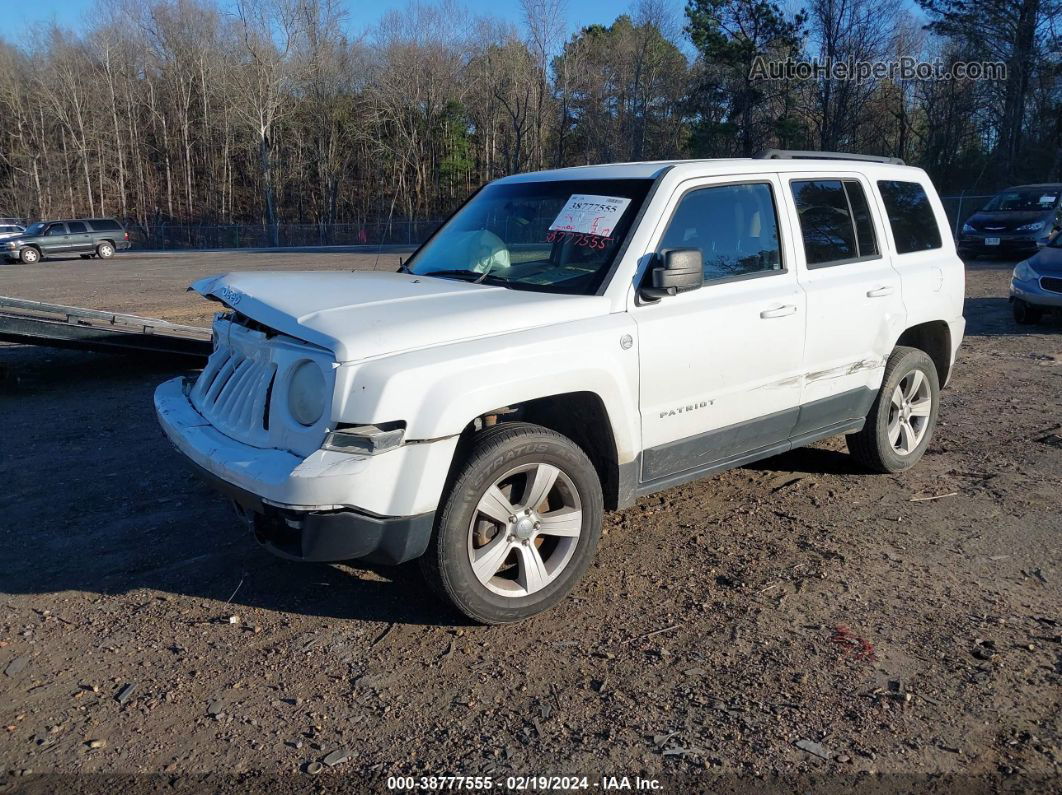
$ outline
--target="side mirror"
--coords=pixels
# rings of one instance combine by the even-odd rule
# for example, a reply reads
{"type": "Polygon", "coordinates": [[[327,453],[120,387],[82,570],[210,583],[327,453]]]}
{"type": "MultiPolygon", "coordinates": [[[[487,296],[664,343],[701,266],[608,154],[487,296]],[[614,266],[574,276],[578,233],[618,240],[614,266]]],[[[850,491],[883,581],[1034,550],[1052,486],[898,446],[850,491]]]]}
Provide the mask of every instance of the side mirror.
{"type": "Polygon", "coordinates": [[[701,250],[696,248],[667,250],[663,255],[663,265],[653,267],[651,271],[651,286],[641,287],[640,294],[646,299],[656,301],[663,297],[698,289],[703,285],[703,256],[701,250]]]}

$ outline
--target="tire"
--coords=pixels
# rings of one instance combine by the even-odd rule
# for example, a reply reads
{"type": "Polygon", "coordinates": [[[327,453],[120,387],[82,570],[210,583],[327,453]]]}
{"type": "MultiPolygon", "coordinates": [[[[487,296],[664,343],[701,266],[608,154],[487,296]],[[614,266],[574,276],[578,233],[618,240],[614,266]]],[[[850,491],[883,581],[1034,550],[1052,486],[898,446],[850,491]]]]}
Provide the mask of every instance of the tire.
{"type": "Polygon", "coordinates": [[[114,256],[115,250],[113,244],[108,241],[104,241],[97,245],[96,252],[97,256],[103,259],[108,259],[114,256]]]}
{"type": "Polygon", "coordinates": [[[1012,304],[1012,308],[1013,316],[1016,322],[1021,325],[1032,325],[1037,323],[1042,319],[1043,310],[1038,307],[1033,306],[1020,299],[1015,299],[1012,304]]]}
{"type": "Polygon", "coordinates": [[[933,436],[939,412],[939,381],[935,364],[925,352],[914,348],[898,346],[887,361],[881,388],[868,414],[863,430],[846,436],[847,447],[854,458],[871,471],[882,473],[897,473],[909,469],[921,459],[933,436]]]}
{"type": "Polygon", "coordinates": [[[33,264],[38,262],[42,258],[39,251],[31,246],[28,246],[20,250],[19,255],[19,260],[25,264],[33,264]]]}
{"type": "Polygon", "coordinates": [[[603,511],[603,497],[598,473],[582,449],[564,435],[533,424],[512,421],[478,432],[462,462],[455,468],[427,550],[420,560],[425,579],[462,614],[482,624],[500,624],[521,621],[556,604],[570,592],[591,561],[600,536],[603,511]],[[524,503],[540,495],[541,501],[529,506],[524,503]],[[540,529],[551,524],[556,532],[540,529]]]}

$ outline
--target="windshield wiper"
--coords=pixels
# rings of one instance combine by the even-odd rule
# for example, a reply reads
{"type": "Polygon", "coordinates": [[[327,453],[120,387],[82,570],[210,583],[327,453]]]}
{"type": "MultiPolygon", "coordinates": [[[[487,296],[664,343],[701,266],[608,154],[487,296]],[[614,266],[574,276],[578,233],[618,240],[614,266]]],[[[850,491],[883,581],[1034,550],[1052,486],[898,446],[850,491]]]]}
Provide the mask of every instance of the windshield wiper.
{"type": "Polygon", "coordinates": [[[468,269],[446,269],[431,271],[420,275],[431,277],[448,278],[454,278],[459,280],[479,283],[484,282],[504,286],[509,286],[509,280],[499,276],[468,269]]]}

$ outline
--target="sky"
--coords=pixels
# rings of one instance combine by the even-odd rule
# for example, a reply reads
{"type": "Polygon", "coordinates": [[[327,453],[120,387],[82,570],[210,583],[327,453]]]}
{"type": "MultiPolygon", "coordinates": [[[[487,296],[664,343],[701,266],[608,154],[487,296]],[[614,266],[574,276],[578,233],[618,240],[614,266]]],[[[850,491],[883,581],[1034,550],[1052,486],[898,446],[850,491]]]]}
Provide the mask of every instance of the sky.
{"type": "MultiPolygon", "coordinates": [[[[94,0],[0,0],[0,34],[10,41],[17,40],[18,31],[37,25],[47,24],[53,20],[66,27],[78,27],[94,5],[94,0]]],[[[635,0],[567,0],[568,33],[587,25],[595,23],[610,23],[619,15],[636,5],[635,0]]],[[[357,34],[373,26],[387,10],[405,8],[408,0],[343,0],[348,14],[347,26],[350,33],[357,34]]],[[[518,24],[522,16],[519,0],[459,0],[460,4],[468,8],[475,15],[490,15],[518,24]]],[[[685,0],[666,0],[667,5],[672,7],[677,21],[681,21],[685,0]]]]}

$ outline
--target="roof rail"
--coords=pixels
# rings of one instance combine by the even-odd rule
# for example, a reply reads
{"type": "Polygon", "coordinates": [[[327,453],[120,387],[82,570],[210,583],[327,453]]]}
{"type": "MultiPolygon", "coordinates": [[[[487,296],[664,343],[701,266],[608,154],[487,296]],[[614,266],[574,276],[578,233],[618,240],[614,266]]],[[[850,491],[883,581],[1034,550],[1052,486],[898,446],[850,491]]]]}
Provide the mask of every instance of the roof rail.
{"type": "Polygon", "coordinates": [[[828,159],[849,160],[884,163],[895,165],[906,165],[902,158],[837,152],[826,152],[803,150],[765,149],[755,155],[755,159],[828,159]]]}

